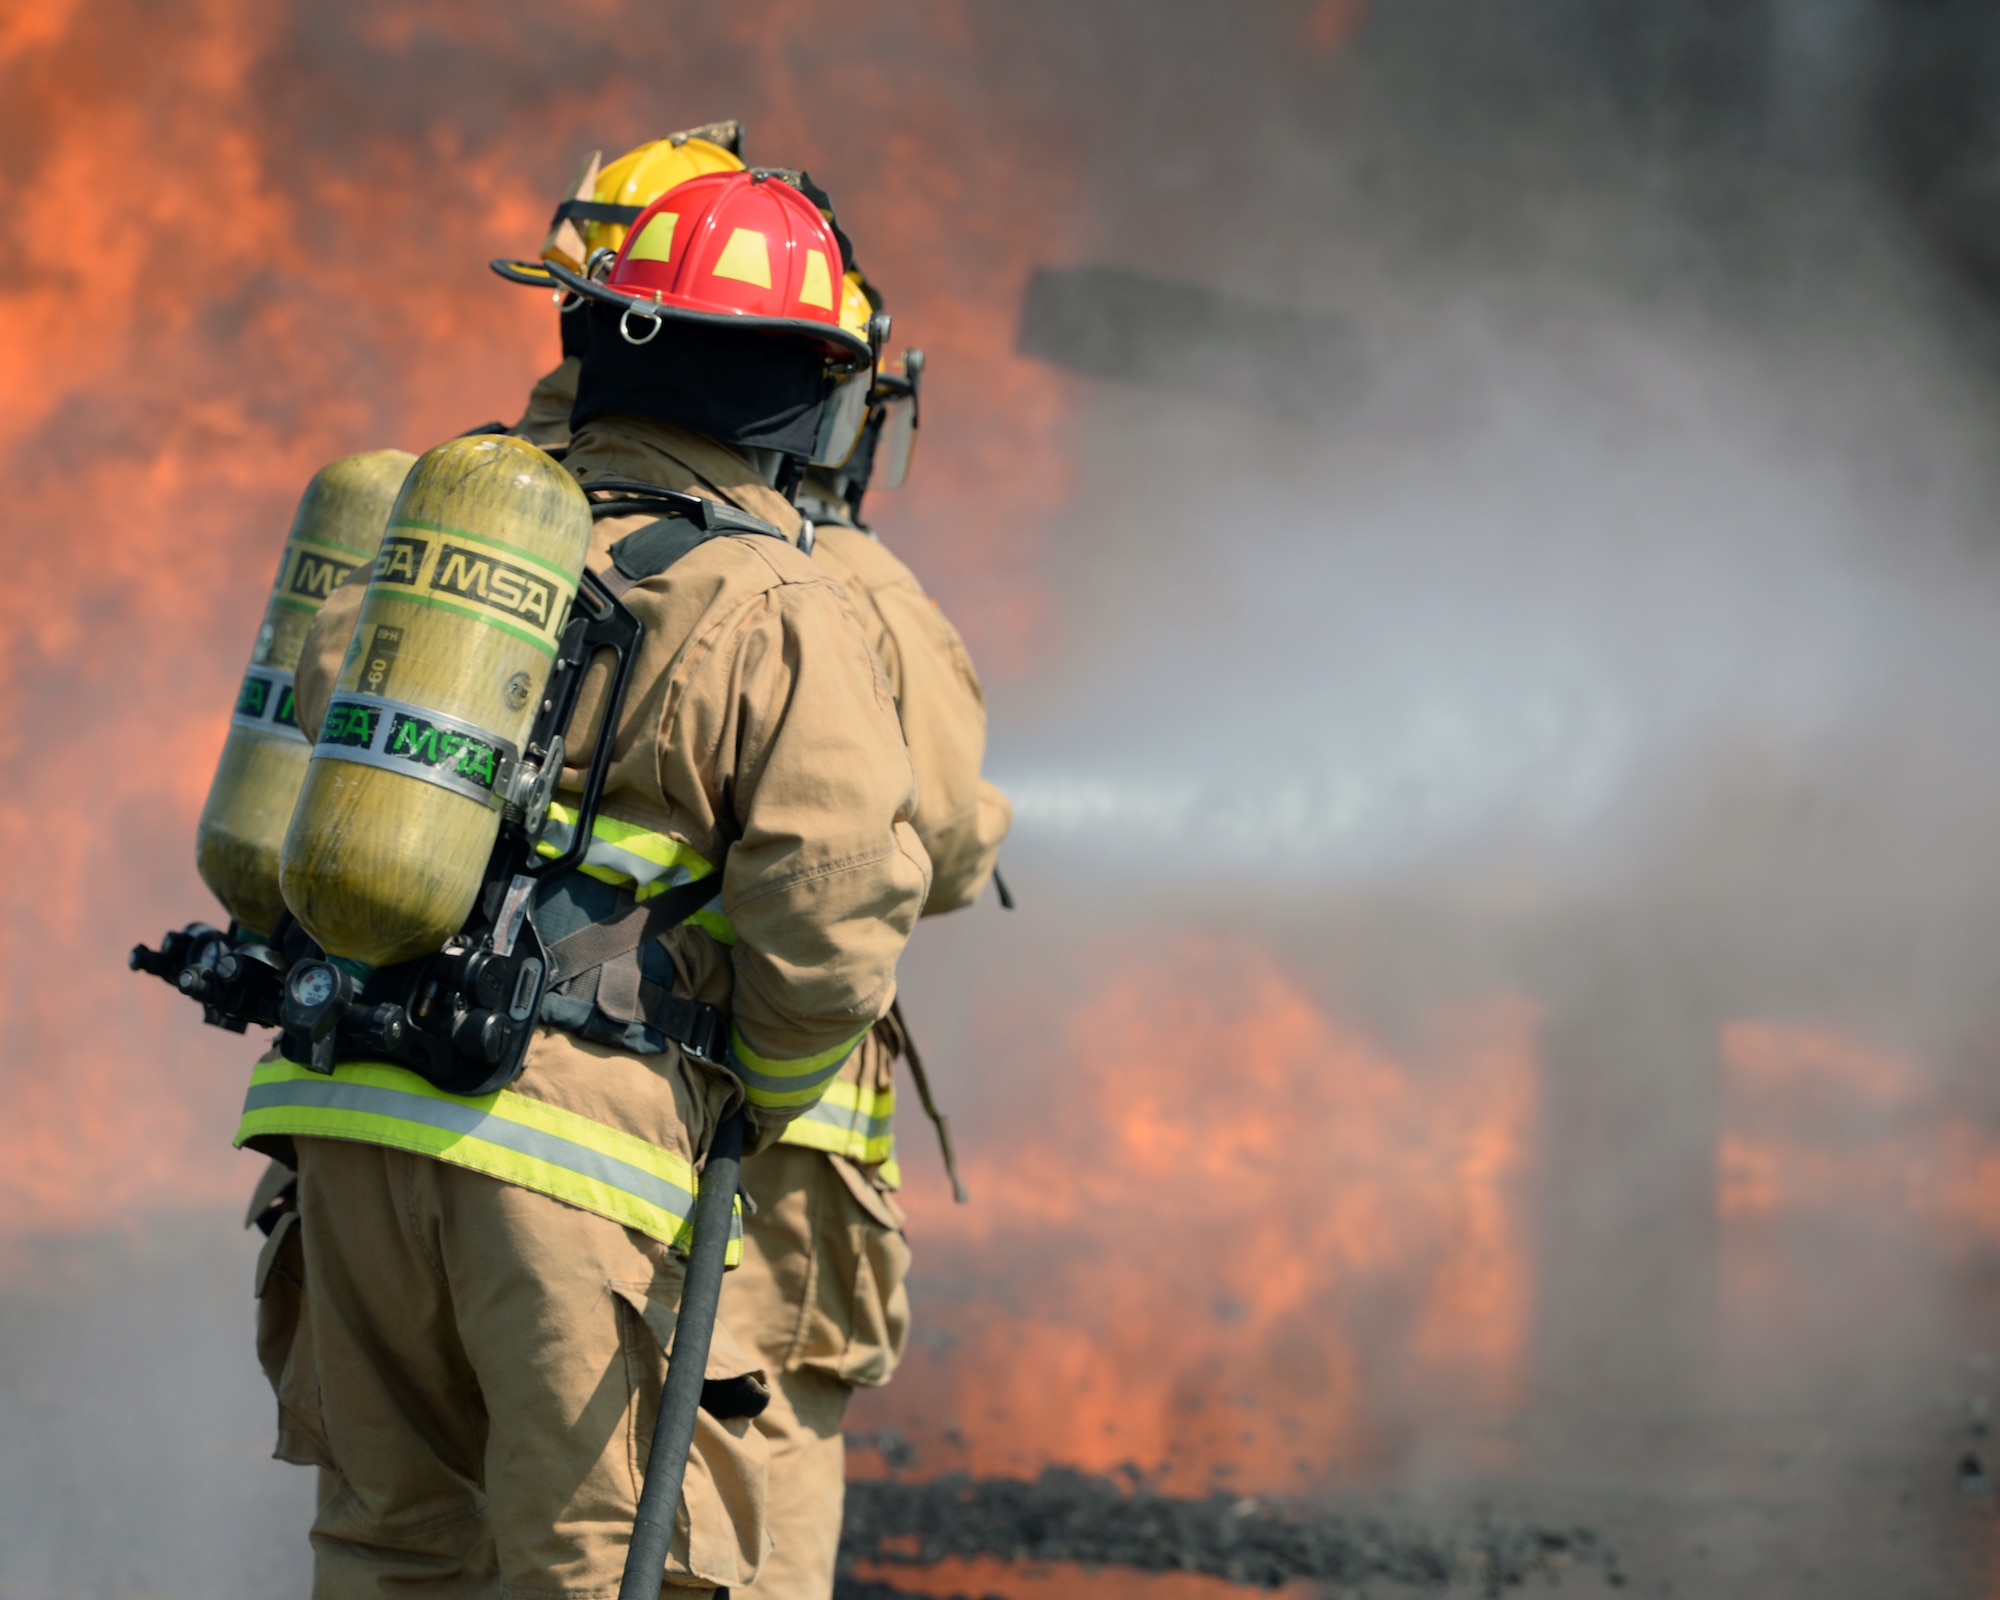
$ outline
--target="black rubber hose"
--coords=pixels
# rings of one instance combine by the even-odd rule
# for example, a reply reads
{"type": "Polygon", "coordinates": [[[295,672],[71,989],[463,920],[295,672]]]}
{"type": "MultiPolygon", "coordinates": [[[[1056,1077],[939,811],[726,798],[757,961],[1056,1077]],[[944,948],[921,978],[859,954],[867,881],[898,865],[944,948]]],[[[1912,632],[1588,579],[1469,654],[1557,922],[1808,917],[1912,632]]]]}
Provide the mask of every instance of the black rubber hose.
{"type": "Polygon", "coordinates": [[[691,1245],[674,1338],[618,1600],[659,1600],[696,1422],[730,1240],[734,1198],[739,1185],[744,1122],[740,1107],[717,1128],[700,1181],[691,1245]]]}

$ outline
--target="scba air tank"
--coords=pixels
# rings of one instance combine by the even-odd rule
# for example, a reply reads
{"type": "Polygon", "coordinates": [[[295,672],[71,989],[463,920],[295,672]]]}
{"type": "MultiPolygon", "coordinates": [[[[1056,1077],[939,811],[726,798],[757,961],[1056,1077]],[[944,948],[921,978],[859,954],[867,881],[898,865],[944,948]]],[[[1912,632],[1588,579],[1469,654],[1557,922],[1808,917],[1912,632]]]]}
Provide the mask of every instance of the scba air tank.
{"type": "Polygon", "coordinates": [[[466,923],[496,840],[510,777],[538,708],[589,545],[592,517],[582,489],[550,456],[512,437],[481,436],[454,440],[425,454],[410,473],[391,515],[346,659],[323,722],[283,848],[282,885],[286,905],[332,958],[363,971],[435,953],[466,923]]]}
{"type": "Polygon", "coordinates": [[[284,907],[279,884],[280,853],[311,753],[297,723],[293,705],[293,678],[308,627],[336,585],[374,558],[398,491],[416,458],[404,451],[380,450],[335,460],[316,474],[299,503],[197,831],[197,867],[202,878],[245,933],[268,936],[284,907]]]}

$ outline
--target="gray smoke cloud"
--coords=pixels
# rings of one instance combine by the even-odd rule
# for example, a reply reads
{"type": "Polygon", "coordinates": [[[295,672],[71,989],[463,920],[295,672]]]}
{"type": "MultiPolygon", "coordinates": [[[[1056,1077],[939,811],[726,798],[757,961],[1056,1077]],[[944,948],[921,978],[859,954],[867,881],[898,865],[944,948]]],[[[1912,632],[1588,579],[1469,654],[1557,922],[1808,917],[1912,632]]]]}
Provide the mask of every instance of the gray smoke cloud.
{"type": "MultiPolygon", "coordinates": [[[[997,703],[994,769],[1018,799],[1017,875],[1084,927],[1112,918],[1135,944],[1193,923],[1264,941],[1336,1003],[1393,1029],[1459,987],[1489,980],[1534,996],[1546,1015],[1536,1166],[1537,1343],[1523,1478],[1673,1497],[1718,1481],[1725,1438],[1757,1439],[1766,1470],[1732,1479],[1739,1508],[1801,1493],[1821,1507],[1812,1537],[1858,1562],[1831,1580],[1786,1543],[1659,1500],[1631,1534],[1716,1545],[1754,1593],[1952,1592],[1973,1556],[1933,1525],[1926,1555],[1871,1569],[1890,1479],[1930,1492],[1983,1457],[1984,1242],[1927,1248],[1901,1194],[1855,1190],[1776,1240],[1717,1218],[1727,1143],[1770,1133],[1741,1068],[1724,1067],[1724,1030],[1753,1017],[1820,1027],[1917,1060],[1920,1086],[1892,1104],[1824,1085],[1788,1090],[1789,1136],[1831,1160],[1883,1151],[1935,1173],[1944,1121],[1988,1128],[1996,772],[1990,730],[2000,592],[1986,237],[1990,148],[1964,100],[1992,34],[1972,12],[1860,7],[1641,8],[1612,23],[1557,4],[1486,13],[1420,4],[1381,9],[1316,96],[1204,39],[1202,82],[1231,84],[1228,152],[1133,160],[1137,130],[1113,154],[1123,206],[1079,254],[1116,270],[1153,271],[1353,332],[1352,384],[1284,414],[1245,401],[1242,375],[1171,365],[1175,331],[1089,398],[1082,483],[1061,540],[1072,643],[1019,698],[997,703]]],[[[1410,1478],[1448,1423],[1430,1418],[1404,1440],[1410,1478]]],[[[1655,1546],[1660,1571],[1700,1581],[1704,1569],[1655,1546]]]]}
{"type": "Polygon", "coordinates": [[[1470,48],[1421,5],[1374,18],[1332,99],[1350,101],[1308,168],[1284,162],[1287,141],[1249,142],[1261,182],[1234,184],[1227,240],[1189,239],[1187,193],[1228,179],[1155,164],[1119,168],[1130,215],[1103,219],[1099,248],[1122,262],[1204,253],[1230,289],[1340,318],[1362,351],[1348,395],[1283,416],[1229,405],[1229,378],[1193,361],[1142,393],[1093,393],[1085,460],[1092,464],[1065,538],[1075,631],[1092,635],[1084,696],[1001,736],[999,758],[1021,800],[1023,840],[1126,856],[1336,878],[1400,870],[1464,848],[1531,848],[1547,864],[1645,854],[1631,833],[1710,780],[1720,746],[1759,746],[1811,765],[1867,740],[1920,740],[1905,711],[1924,708],[1936,800],[1992,781],[1974,735],[1989,624],[1992,396],[1975,340],[1983,320],[1864,151],[1870,102],[1840,61],[1878,43],[1870,19],[1772,10],[1761,60],[1734,22],[1666,27],[1658,51],[1716,49],[1742,80],[1686,138],[1612,95],[1650,27],[1635,18],[1629,51],[1537,6],[1470,48]],[[1543,95],[1493,102],[1528,38],[1542,51],[1543,95]],[[1574,145],[1595,133],[1588,171],[1574,145]]]}

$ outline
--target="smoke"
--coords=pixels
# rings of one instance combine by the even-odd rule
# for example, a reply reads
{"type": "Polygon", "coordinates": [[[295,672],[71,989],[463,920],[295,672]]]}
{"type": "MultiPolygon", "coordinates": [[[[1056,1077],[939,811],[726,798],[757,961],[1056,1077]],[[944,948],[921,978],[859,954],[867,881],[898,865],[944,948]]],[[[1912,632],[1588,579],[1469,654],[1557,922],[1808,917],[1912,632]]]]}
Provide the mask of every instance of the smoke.
{"type": "MultiPolygon", "coordinates": [[[[1139,356],[1122,330],[1065,364],[1136,382],[1079,385],[1078,482],[1051,554],[1062,646],[997,703],[994,769],[1017,797],[1016,877],[1069,930],[1047,967],[1144,959],[1168,991],[1214,994],[1218,1021],[1185,1035],[1243,1107],[1311,1105],[1307,1076],[1344,1085],[1303,1113],[1258,1232],[1353,1298],[1299,1316],[1321,1336],[1420,1323],[1405,1286],[1368,1286],[1306,1224],[1372,1182],[1335,1154],[1345,1117],[1424,1159],[1395,1189],[1403,1217],[1488,1194],[1534,1310],[1497,1402],[1470,1394],[1429,1412],[1406,1388],[1411,1346],[1363,1335],[1354,1382],[1374,1406],[1315,1470],[1435,1485],[1482,1463],[1527,1482],[1608,1476],[1661,1493],[1715,1480],[1731,1429],[1750,1429],[1772,1452],[1735,1490],[1879,1512],[1870,1476],[1940,1485],[1982,1450],[1994,1107],[1987,1087],[1995,770],[1986,725],[1996,660],[1991,320],[1963,209],[1942,215],[1932,196],[1976,192],[1977,125],[1912,157],[1899,108],[1934,80],[1909,67],[1973,19],[1779,6],[1649,13],[1617,37],[1556,4],[1482,15],[1415,4],[1378,12],[1336,63],[1275,59],[1271,39],[1178,17],[1177,59],[1143,93],[1228,107],[1161,159],[1157,122],[1112,132],[1077,258],[1102,280],[1186,281],[1351,337],[1346,392],[1275,408],[1211,359],[1214,331],[1160,326],[1139,356]],[[1330,1049],[1275,1083],[1257,1069],[1264,1016],[1239,964],[1190,957],[1172,933],[1191,921],[1400,1053],[1454,1003],[1507,994],[1532,1004],[1538,1061],[1520,1168],[1454,1194],[1445,1152],[1376,1125],[1330,1049]]],[[[1125,1367],[1318,1422],[1341,1412],[1270,1323],[1251,1350],[1211,1336],[1183,1360],[1155,1333],[1125,1367]]],[[[1099,1053],[988,1024],[1018,1043],[1005,1087],[973,1087],[982,1114],[1015,1095],[1069,1110],[1099,1053]]],[[[1232,1450],[1187,1418],[1207,1466],[1282,1478],[1283,1447],[1249,1427],[1232,1450]]],[[[1113,1200],[1063,1213],[1074,1250],[1137,1254],[1113,1200]]],[[[992,1309],[960,1289],[976,1352],[957,1363],[973,1393],[1000,1391],[992,1309]]],[[[1119,1114],[1098,1108],[1074,1163],[1128,1178],[1119,1114]]],[[[1769,1540],[1726,1535],[1767,1592],[1799,1580],[1769,1540]]],[[[1156,1041],[1119,1094],[1185,1092],[1156,1041]]],[[[1478,1082],[1469,1048],[1455,1067],[1413,1070],[1447,1128],[1446,1084],[1478,1082]]],[[[1419,1224],[1383,1227],[1406,1268],[1437,1259],[1419,1224]]],[[[881,1403],[914,1436],[927,1390],[912,1384],[881,1403]]],[[[1190,1251],[1197,1282],[1228,1281],[1234,1253],[1190,1251]]],[[[1095,1459],[1083,1417],[1055,1458],[1095,1459]]],[[[1064,1268],[1018,1268],[1047,1303],[1064,1268]]],[[[1052,1349],[1020,1349],[1038,1373],[1072,1373],[1052,1349]]],[[[1213,1151],[1231,1117],[1203,1106],[1213,1151]]]]}
{"type": "MultiPolygon", "coordinates": [[[[1977,344],[1984,330],[1837,125],[1800,151],[1633,130],[1636,105],[1597,117],[1595,172],[1571,172],[1579,108],[1624,59],[1570,33],[1541,34],[1541,95],[1493,104],[1519,40],[1482,33],[1479,58],[1417,100],[1398,47],[1455,54],[1421,7],[1375,20],[1345,72],[1346,113],[1304,173],[1281,164],[1303,137],[1229,140],[1275,172],[1256,185],[1188,171],[1202,156],[1120,167],[1121,216],[1100,219],[1093,250],[1133,264],[1207,253],[1206,270],[1233,290],[1341,321],[1360,352],[1342,398],[1282,415],[1230,406],[1230,375],[1193,362],[1139,392],[1095,396],[1081,452],[1091,471],[1064,525],[1062,591],[1094,657],[1084,697],[1068,682],[1002,734],[1002,762],[1021,796],[1024,837],[1125,858],[1340,880],[1501,853],[1562,875],[1651,859],[1631,835],[1715,779],[1722,744],[1825,770],[1857,744],[1889,740],[1934,769],[1939,799],[1992,781],[1970,729],[1986,657],[1993,397],[1977,344]],[[1189,193],[1225,204],[1225,225],[1188,230],[1189,193]]],[[[1783,101],[1815,61],[1773,48],[1759,95],[1783,101]]],[[[1291,113],[1278,82],[1257,103],[1265,118],[1291,113]]],[[[1725,131],[1744,114],[1726,98],[1710,118],[1725,131]]],[[[1156,361],[1182,336],[1162,318],[1156,361]]]]}
{"type": "MultiPolygon", "coordinates": [[[[0,22],[0,371],[11,585],[0,598],[16,786],[0,807],[17,915],[6,925],[0,1188],[18,1316],[123,1328],[145,1309],[50,1289],[29,1267],[49,1250],[156,1299],[157,1215],[189,1231],[185,1331],[135,1394],[229,1395],[231,1451],[251,1441],[261,1378],[224,1336],[247,1316],[230,1207],[252,1176],[226,1149],[247,1052],[119,964],[129,943],[211,909],[191,869],[190,834],[289,505],[324,459],[509,416],[556,346],[547,304],[487,277],[484,258],[529,249],[577,155],[720,115],[745,118],[753,158],[806,166],[830,188],[907,341],[931,354],[913,483],[870,509],[965,632],[989,682],[993,775],[1017,796],[1012,918],[988,905],[924,928],[906,963],[905,996],[967,1152],[975,1205],[951,1209],[917,1117],[904,1117],[921,1344],[897,1385],[856,1405],[855,1429],[905,1440],[921,1469],[1136,1465],[1179,1486],[1387,1487],[1665,1495],[1673,1537],[1712,1526],[1678,1499],[1752,1433],[1761,1453],[1727,1481],[1803,1542],[1874,1537],[1874,1473],[1941,1485],[1970,1434],[1934,1397],[1970,1399],[2000,1206],[1991,1077],[1995,768],[1994,378],[1979,104],[1986,24],[1968,10],[1824,4],[1641,6],[1614,27],[1585,2],[1056,6],[767,3],[713,14],[616,6],[251,7],[78,1],[0,22]],[[1160,323],[1125,386],[1018,353],[1018,313],[1039,267],[1186,285],[1244,312],[1256,340],[1160,323]],[[1338,381],[1298,384],[1267,342],[1286,317],[1341,332],[1338,381]]],[[[44,1336],[3,1341],[0,1417],[61,1483],[129,1448],[175,1459],[196,1407],[158,1400],[106,1427],[77,1399],[91,1377],[44,1336]]],[[[0,1588],[169,1589],[12,1494],[0,1514],[0,1588]]],[[[173,1516],[273,1552],[216,1507],[252,1493],[292,1538],[310,1490],[277,1466],[252,1486],[234,1455],[173,1516]]],[[[1804,1564],[1717,1511],[1714,1537],[1759,1594],[1792,1593],[1804,1564]]],[[[110,1476],[129,1537],[167,1537],[137,1478],[110,1476]]],[[[211,1586],[264,1584],[252,1555],[211,1586]]],[[[1954,1532],[1938,1562],[1983,1559],[1954,1532]]],[[[1900,1567],[1872,1592],[1924,1592],[1900,1567]]]]}

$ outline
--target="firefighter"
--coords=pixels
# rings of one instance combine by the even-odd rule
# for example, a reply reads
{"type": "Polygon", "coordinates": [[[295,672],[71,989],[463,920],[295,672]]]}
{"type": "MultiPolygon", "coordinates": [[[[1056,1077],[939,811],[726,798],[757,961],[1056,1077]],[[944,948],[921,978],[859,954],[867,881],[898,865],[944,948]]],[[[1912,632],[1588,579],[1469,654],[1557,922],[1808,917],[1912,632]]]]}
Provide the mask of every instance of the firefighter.
{"type": "MultiPolygon", "coordinates": [[[[772,1404],[757,1420],[771,1444],[770,1507],[774,1547],[756,1589],[775,1598],[829,1594],[845,1495],[841,1418],[855,1388],[887,1383],[900,1361],[909,1334],[904,1217],[894,1197],[900,1182],[892,1127],[895,1063],[918,1063],[899,1012],[880,1021],[812,1112],[789,1125],[778,1148],[750,1157],[744,1179],[757,1207],[745,1225],[745,1262],[725,1283],[723,1319],[778,1380],[772,1404]]],[[[856,607],[894,693],[919,785],[914,826],[935,870],[925,916],[969,906],[985,888],[1011,814],[1004,794],[981,778],[985,712],[979,679],[959,635],[912,574],[859,519],[864,494],[901,484],[913,445],[921,356],[913,356],[902,373],[881,373],[862,437],[846,463],[809,468],[797,500],[814,524],[813,558],[839,580],[856,607]]],[[[700,161],[705,170],[730,170],[715,150],[740,156],[740,126],[719,123],[640,146],[600,170],[594,154],[582,165],[576,199],[559,206],[541,256],[573,271],[601,249],[617,248],[635,211],[657,197],[646,188],[700,161]]],[[[580,297],[558,290],[566,360],[537,383],[526,416],[510,431],[546,446],[564,446],[584,326],[580,297]]],[[[882,307],[880,296],[857,269],[842,277],[840,322],[858,335],[882,307]]],[[[259,1280],[276,1284],[273,1322],[304,1290],[283,1268],[259,1280]]],[[[526,263],[495,264],[511,280],[547,286],[546,266],[526,263]]],[[[920,1094],[937,1125],[955,1190],[959,1183],[946,1125],[920,1081],[920,1094]]]]}
{"type": "MultiPolygon", "coordinates": [[[[779,1145],[746,1160],[743,1181],[756,1206],[745,1224],[745,1261],[725,1282],[721,1318],[777,1378],[772,1403],[757,1420],[771,1445],[769,1507],[774,1546],[754,1589],[773,1600],[830,1595],[844,1503],[843,1413],[855,1389],[888,1383],[909,1337],[905,1219],[894,1195],[900,1184],[893,1130],[895,1064],[919,1062],[899,1011],[881,1020],[813,1111],[788,1126],[779,1145]]],[[[847,462],[810,467],[797,499],[813,526],[812,558],[836,577],[854,602],[897,701],[920,796],[913,824],[934,866],[925,916],[969,906],[989,880],[1012,814],[1004,794],[980,776],[986,721],[980,682],[961,638],[909,569],[858,518],[873,479],[894,488],[907,470],[915,423],[921,355],[879,379],[867,426],[847,462]]],[[[861,330],[883,309],[881,297],[858,269],[841,280],[841,322],[861,330]]],[[[919,1092],[936,1125],[954,1187],[962,1196],[946,1123],[920,1078],[919,1092]]],[[[574,266],[575,249],[557,230],[544,245],[543,258],[574,266]]],[[[495,267],[516,281],[539,282],[535,266],[510,262],[495,267]]]]}
{"type": "MultiPolygon", "coordinates": [[[[698,883],[717,887],[687,918],[561,977],[518,1082],[472,1110],[513,1141],[500,1156],[482,1135],[452,1143],[424,1130],[472,1113],[415,1079],[342,1064],[369,1111],[334,1110],[315,1074],[274,1073],[245,1119],[244,1141],[296,1147],[308,1299],[289,1375],[309,1387],[319,1459],[330,1478],[313,1530],[323,1595],[374,1594],[426,1582],[439,1592],[582,1594],[616,1587],[682,1271],[670,1245],[707,1134],[740,1096],[762,1147],[813,1106],[894,1000],[894,964],[930,888],[929,864],[910,824],[916,789],[889,688],[842,588],[796,546],[803,524],[788,498],[809,458],[842,459],[867,414],[874,353],[838,319],[842,246],[812,203],[779,178],[720,170],[682,184],[638,219],[603,282],[558,271],[588,320],[566,467],[583,489],[624,501],[637,483],[713,502],[712,533],[683,550],[651,511],[599,520],[588,564],[621,575],[647,638],[615,735],[611,777],[580,873],[559,880],[537,906],[552,961],[594,929],[641,926],[632,908],[698,883]],[[712,1018],[727,1013],[727,1071],[716,1065],[712,1018]]],[[[667,1581],[691,1590],[747,1585],[765,1551],[765,1441],[752,1423],[762,1367],[719,1327],[707,1374],[722,1414],[702,1416],[667,1581]]],[[[337,589],[310,632],[296,682],[301,724],[316,732],[360,609],[361,589],[337,589]]],[[[575,720],[565,794],[579,788],[595,701],[588,692],[575,720]]],[[[560,854],[574,807],[559,795],[542,849],[560,854]]]]}
{"type": "MultiPolygon", "coordinates": [[[[904,1217],[894,1195],[900,1183],[892,1124],[896,1062],[921,1071],[898,1008],[877,1025],[812,1112],[790,1124],[778,1145],[745,1161],[744,1184],[756,1207],[746,1220],[744,1264],[725,1281],[721,1317],[737,1338],[757,1351],[777,1383],[772,1403],[757,1421],[771,1447],[769,1509],[774,1548],[751,1592],[768,1600],[826,1600],[832,1591],[844,1500],[843,1414],[855,1389],[888,1383],[902,1357],[909,1331],[904,1217]]],[[[895,694],[920,796],[913,823],[934,865],[926,916],[968,906],[990,879],[1011,814],[1004,794],[980,777],[985,723],[980,681],[956,631],[910,572],[858,518],[874,470],[887,488],[901,482],[915,421],[917,355],[902,374],[882,374],[867,429],[848,462],[810,469],[798,501],[813,523],[813,560],[837,577],[857,608],[895,694]]],[[[844,321],[865,322],[882,304],[857,271],[846,279],[844,321]]],[[[947,1126],[920,1075],[917,1086],[938,1130],[952,1183],[962,1198],[947,1126]]]]}
{"type": "MultiPolygon", "coordinates": [[[[597,250],[616,250],[641,211],[662,193],[687,179],[713,172],[741,170],[742,124],[730,119],[687,129],[639,145],[606,166],[595,151],[583,161],[568,196],[554,210],[542,256],[579,269],[597,250]]],[[[260,1359],[280,1401],[276,1458],[310,1465],[314,1448],[301,1434],[295,1401],[288,1404],[285,1371],[300,1322],[305,1291],[301,1244],[296,1235],[296,1176],[283,1162],[272,1160],[254,1190],[244,1222],[266,1235],[254,1277],[258,1308],[257,1343],[260,1359]]],[[[512,425],[494,423],[479,431],[508,434],[547,449],[562,449],[569,440],[585,323],[574,297],[557,290],[569,310],[558,318],[563,359],[534,383],[522,416],[512,425]]],[[[365,562],[345,579],[356,592],[345,597],[348,630],[369,572],[365,562]]],[[[539,282],[553,290],[544,272],[539,282]]]]}

